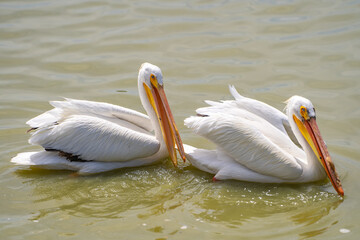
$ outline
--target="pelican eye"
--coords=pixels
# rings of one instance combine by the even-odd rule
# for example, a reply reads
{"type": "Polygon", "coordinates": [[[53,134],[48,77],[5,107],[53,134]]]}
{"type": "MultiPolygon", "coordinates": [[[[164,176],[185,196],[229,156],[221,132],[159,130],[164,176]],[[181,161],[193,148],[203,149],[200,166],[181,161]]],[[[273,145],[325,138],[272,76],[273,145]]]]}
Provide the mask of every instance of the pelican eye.
{"type": "Polygon", "coordinates": [[[308,112],[306,107],[302,106],[300,108],[300,113],[302,117],[306,120],[309,120],[310,117],[308,116],[308,112]]]}
{"type": "Polygon", "coordinates": [[[153,86],[157,86],[158,84],[156,76],[153,74],[151,74],[150,77],[150,81],[153,86]]]}

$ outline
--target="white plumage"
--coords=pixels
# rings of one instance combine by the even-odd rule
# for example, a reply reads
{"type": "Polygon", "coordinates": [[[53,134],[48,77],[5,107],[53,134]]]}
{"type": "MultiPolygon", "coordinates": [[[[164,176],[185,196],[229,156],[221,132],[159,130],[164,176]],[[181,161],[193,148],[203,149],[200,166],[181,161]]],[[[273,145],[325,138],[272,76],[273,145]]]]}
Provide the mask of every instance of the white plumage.
{"type": "Polygon", "coordinates": [[[325,178],[327,173],[335,188],[341,193],[341,185],[331,161],[316,124],[314,108],[309,100],[298,96],[294,96],[288,100],[287,109],[287,116],[278,110],[262,102],[241,96],[234,87],[230,85],[230,91],[235,100],[224,101],[220,102],[206,101],[210,106],[195,110],[198,115],[185,119],[185,125],[190,128],[196,133],[212,141],[217,146],[216,150],[197,149],[188,145],[184,145],[187,158],[194,166],[204,171],[215,174],[214,180],[234,179],[243,181],[276,183],[287,182],[308,182],[315,181],[325,178]],[[306,120],[301,114],[302,107],[306,109],[306,120]],[[310,125],[309,131],[312,138],[306,135],[308,131],[303,130],[310,125]],[[300,120],[295,123],[295,118],[300,120]]]}
{"type": "Polygon", "coordinates": [[[27,122],[34,131],[29,140],[30,144],[42,146],[46,151],[26,153],[21,153],[12,159],[15,164],[30,165],[50,169],[60,169],[77,170],[81,174],[87,174],[101,172],[123,167],[131,167],[151,164],[170,156],[176,166],[176,155],[174,145],[176,143],[183,158],[182,144],[163,90],[162,75],[161,71],[158,67],[145,62],[139,70],[138,84],[140,97],[148,116],[130,109],[106,103],[69,99],[62,101],[53,101],[49,103],[55,108],[32,119],[27,122]]]}
{"type": "Polygon", "coordinates": [[[29,143],[35,145],[39,145],[49,150],[60,150],[78,157],[85,160],[95,160],[99,159],[110,162],[115,161],[125,161],[137,158],[141,158],[155,154],[159,149],[160,145],[159,141],[149,132],[140,126],[146,127],[146,122],[151,125],[149,118],[146,115],[142,116],[138,113],[134,111],[133,115],[125,115],[127,109],[104,103],[67,99],[66,101],[60,102],[50,102],[56,108],[50,111],[56,112],[57,118],[48,118],[49,113],[37,117],[27,122],[33,129],[37,127],[30,122],[41,122],[43,125],[48,119],[57,121],[50,122],[36,131],[30,138],[29,143]],[[125,116],[138,117],[138,125],[126,120],[119,118],[125,116]],[[82,106],[86,106],[89,111],[83,111],[82,106]],[[93,112],[93,109],[99,109],[99,114],[93,112]],[[143,150],[139,151],[140,147],[143,150]]]}

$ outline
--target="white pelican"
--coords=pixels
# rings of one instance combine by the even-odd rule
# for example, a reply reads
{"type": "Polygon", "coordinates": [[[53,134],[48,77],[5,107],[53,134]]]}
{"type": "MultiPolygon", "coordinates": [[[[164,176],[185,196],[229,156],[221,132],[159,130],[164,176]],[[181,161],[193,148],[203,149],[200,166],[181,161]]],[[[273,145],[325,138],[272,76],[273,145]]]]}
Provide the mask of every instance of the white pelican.
{"type": "Polygon", "coordinates": [[[173,118],[163,87],[163,77],[160,68],[149,63],[143,63],[140,68],[138,78],[139,95],[143,106],[148,116],[133,110],[107,103],[68,99],[50,102],[55,108],[26,122],[34,132],[29,140],[29,144],[40,145],[46,150],[38,152],[30,152],[20,153],[10,161],[18,164],[35,166],[40,168],[77,170],[79,174],[91,174],[110,170],[118,168],[148,165],[170,156],[173,163],[177,166],[177,157],[175,147],[175,143],[184,162],[185,158],[182,142],[173,118]],[[154,131],[155,136],[150,132],[154,131]]]}
{"type": "Polygon", "coordinates": [[[287,102],[286,110],[287,116],[278,110],[262,102],[241,96],[234,87],[230,86],[230,91],[235,100],[224,101],[220,102],[206,101],[210,106],[197,109],[197,116],[192,116],[184,120],[186,126],[190,128],[196,133],[210,140],[218,146],[216,150],[197,149],[188,145],[184,145],[187,159],[196,167],[204,171],[214,174],[214,180],[232,179],[252,182],[273,183],[294,183],[318,181],[328,176],[337,193],[343,196],[344,192],[325,144],[320,134],[315,118],[315,109],[310,101],[300,96],[293,96],[287,102]]]}

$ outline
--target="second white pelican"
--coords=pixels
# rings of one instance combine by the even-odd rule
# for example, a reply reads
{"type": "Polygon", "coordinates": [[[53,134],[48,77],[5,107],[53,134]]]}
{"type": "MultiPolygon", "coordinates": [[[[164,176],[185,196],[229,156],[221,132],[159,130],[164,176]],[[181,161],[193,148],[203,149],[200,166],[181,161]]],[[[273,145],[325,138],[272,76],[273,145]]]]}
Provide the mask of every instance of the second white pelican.
{"type": "Polygon", "coordinates": [[[210,106],[195,110],[198,115],[185,119],[185,125],[190,128],[196,133],[210,140],[218,146],[216,150],[197,149],[188,145],[184,145],[187,159],[196,167],[204,171],[215,174],[214,180],[232,179],[252,182],[275,183],[294,183],[318,181],[328,176],[334,188],[340,195],[344,195],[341,183],[316,123],[315,109],[309,100],[299,96],[293,96],[287,101],[286,112],[287,116],[278,110],[262,102],[241,96],[234,87],[230,86],[230,91],[235,100],[218,102],[206,101],[210,106]]]}
{"type": "Polygon", "coordinates": [[[176,167],[177,164],[176,144],[180,154],[185,162],[185,157],[182,142],[173,118],[163,87],[163,78],[161,70],[156,66],[145,62],[140,68],[138,76],[138,83],[139,95],[143,106],[148,116],[130,109],[106,103],[70,99],[50,102],[55,108],[27,121],[33,131],[28,143],[42,146],[46,150],[38,152],[30,152],[20,153],[10,161],[17,164],[49,169],[61,169],[76,170],[80,174],[91,174],[126,167],[132,167],[152,164],[169,156],[176,167]],[[155,137],[152,133],[154,130],[155,137]]]}

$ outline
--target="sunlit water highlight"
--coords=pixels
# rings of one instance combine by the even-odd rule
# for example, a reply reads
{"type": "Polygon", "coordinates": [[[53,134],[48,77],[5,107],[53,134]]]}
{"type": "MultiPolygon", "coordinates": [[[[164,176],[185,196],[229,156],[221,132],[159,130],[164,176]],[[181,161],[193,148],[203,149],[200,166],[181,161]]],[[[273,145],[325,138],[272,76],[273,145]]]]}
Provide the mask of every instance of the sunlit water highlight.
{"type": "Polygon", "coordinates": [[[360,1],[135,1],[106,3],[102,1],[41,1],[4,1],[0,3],[0,184],[0,225],[1,239],[67,239],[71,238],[102,239],[297,239],[357,239],[359,235],[360,213],[357,209],[360,201],[359,185],[360,127],[360,81],[360,1]],[[28,146],[25,121],[50,108],[48,101],[67,97],[114,103],[143,112],[138,96],[136,82],[138,67],[146,61],[159,65],[164,73],[165,89],[184,143],[212,149],[212,144],[193,134],[182,125],[183,119],[193,114],[196,108],[204,106],[203,99],[220,100],[230,99],[227,84],[235,85],[241,94],[266,102],[279,109],[283,109],[285,100],[295,93],[311,99],[317,109],[318,123],[343,183],[345,194],[344,200],[336,194],[328,181],[298,185],[260,184],[233,181],[211,182],[212,175],[200,171],[185,163],[175,170],[169,160],[157,165],[140,168],[123,169],[88,177],[72,177],[69,171],[47,171],[15,166],[8,161],[19,152],[37,150],[38,146],[28,146]]]}

